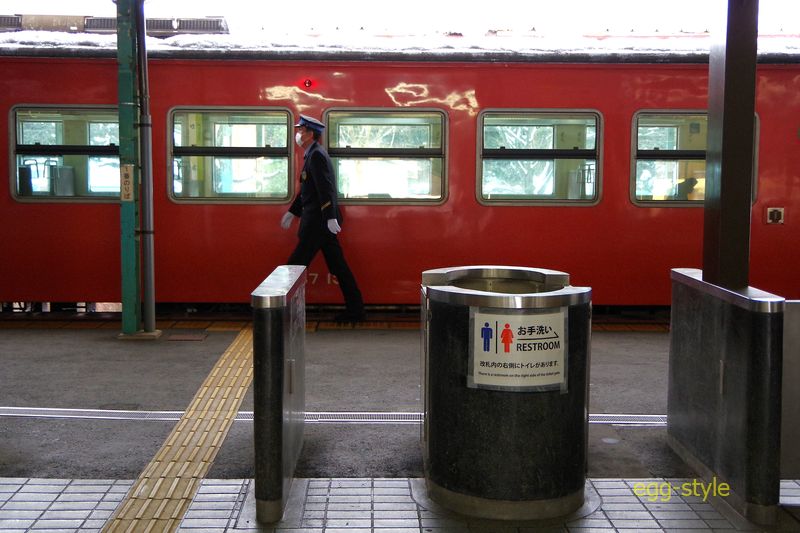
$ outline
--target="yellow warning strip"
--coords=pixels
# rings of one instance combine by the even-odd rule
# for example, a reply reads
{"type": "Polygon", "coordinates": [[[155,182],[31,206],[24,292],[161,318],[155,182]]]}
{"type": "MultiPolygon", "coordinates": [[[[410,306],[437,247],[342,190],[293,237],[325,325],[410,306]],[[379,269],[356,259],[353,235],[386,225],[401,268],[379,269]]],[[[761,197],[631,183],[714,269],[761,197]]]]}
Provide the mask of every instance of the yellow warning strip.
{"type": "Polygon", "coordinates": [[[171,532],[176,530],[210,467],[237,413],[252,379],[252,328],[242,330],[211,371],[182,417],[164,443],[154,459],[143,471],[102,531],[107,532],[171,532]]]}

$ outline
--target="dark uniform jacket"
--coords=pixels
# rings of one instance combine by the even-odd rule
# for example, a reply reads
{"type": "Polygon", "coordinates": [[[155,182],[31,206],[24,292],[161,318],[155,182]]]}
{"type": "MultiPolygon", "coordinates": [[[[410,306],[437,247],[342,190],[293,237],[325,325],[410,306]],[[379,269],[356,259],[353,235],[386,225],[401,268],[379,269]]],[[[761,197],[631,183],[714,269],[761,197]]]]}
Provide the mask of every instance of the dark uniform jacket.
{"type": "Polygon", "coordinates": [[[300,233],[310,230],[327,229],[327,219],[336,218],[341,221],[337,200],[336,179],[331,160],[324,148],[315,141],[309,148],[305,156],[303,168],[301,172],[301,185],[299,193],[289,208],[291,213],[301,218],[300,233]]]}

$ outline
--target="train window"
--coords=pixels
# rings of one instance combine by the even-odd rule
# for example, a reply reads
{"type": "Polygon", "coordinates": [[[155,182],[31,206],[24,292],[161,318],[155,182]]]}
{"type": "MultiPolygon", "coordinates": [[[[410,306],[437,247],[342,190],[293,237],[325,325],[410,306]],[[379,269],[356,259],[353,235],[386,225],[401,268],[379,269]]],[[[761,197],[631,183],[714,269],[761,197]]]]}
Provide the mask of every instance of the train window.
{"type": "Polygon", "coordinates": [[[648,112],[636,114],[634,127],[635,159],[633,165],[632,193],[635,202],[640,203],[693,202],[702,203],[704,197],[706,164],[707,114],[692,112],[664,112],[654,113],[648,112]]]}
{"type": "Polygon", "coordinates": [[[77,199],[118,198],[120,182],[119,173],[119,137],[118,116],[116,108],[73,108],[49,107],[20,107],[14,109],[15,125],[15,148],[16,173],[15,191],[18,198],[58,199],[77,199]]]}
{"type": "Polygon", "coordinates": [[[444,116],[441,112],[425,111],[382,111],[331,111],[327,115],[329,129],[327,137],[329,152],[336,168],[340,197],[346,202],[356,203],[369,202],[436,202],[444,199],[444,116]]]}
{"type": "Polygon", "coordinates": [[[177,109],[171,113],[171,196],[178,200],[238,200],[259,199],[285,201],[289,196],[289,171],[290,155],[289,142],[290,123],[288,112],[244,109],[219,110],[177,109]]]}
{"type": "Polygon", "coordinates": [[[599,143],[598,132],[600,116],[593,112],[509,111],[499,112],[488,111],[481,114],[479,130],[481,145],[477,199],[482,203],[537,204],[568,203],[595,203],[598,197],[598,177],[599,143]]]}

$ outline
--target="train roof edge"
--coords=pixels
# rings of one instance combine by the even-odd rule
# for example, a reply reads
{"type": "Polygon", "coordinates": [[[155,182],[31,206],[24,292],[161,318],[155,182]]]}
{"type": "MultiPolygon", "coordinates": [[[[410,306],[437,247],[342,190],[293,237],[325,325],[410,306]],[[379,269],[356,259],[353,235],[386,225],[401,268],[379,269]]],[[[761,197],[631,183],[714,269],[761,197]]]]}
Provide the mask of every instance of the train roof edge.
{"type": "MultiPolygon", "coordinates": [[[[572,38],[556,38],[534,33],[510,36],[443,34],[420,36],[361,35],[354,39],[342,34],[326,34],[279,36],[260,35],[240,36],[225,34],[188,33],[160,38],[147,37],[148,56],[152,58],[186,59],[362,61],[367,60],[428,62],[585,63],[708,63],[711,39],[709,33],[668,35],[585,35],[572,38]]],[[[116,35],[105,33],[22,30],[0,33],[0,56],[110,58],[116,57],[116,35]]],[[[759,63],[800,63],[800,35],[761,35],[759,39],[759,63]]]]}

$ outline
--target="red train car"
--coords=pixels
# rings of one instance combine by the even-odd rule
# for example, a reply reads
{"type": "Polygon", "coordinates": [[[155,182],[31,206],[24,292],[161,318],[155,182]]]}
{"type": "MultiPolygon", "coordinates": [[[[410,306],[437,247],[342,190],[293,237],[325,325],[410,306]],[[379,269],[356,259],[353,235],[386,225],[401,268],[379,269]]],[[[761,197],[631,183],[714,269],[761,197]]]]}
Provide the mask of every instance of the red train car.
{"type": "MultiPolygon", "coordinates": [[[[573,285],[590,286],[597,305],[669,305],[671,267],[701,267],[708,67],[702,60],[670,55],[645,58],[618,56],[486,57],[479,54],[444,57],[382,54],[293,54],[265,51],[236,55],[229,52],[153,53],[149,64],[153,130],[156,302],[247,302],[254,287],[288,256],[296,241],[294,230],[283,231],[278,224],[296,190],[302,155],[292,144],[292,127],[300,113],[320,117],[328,126],[325,142],[337,166],[345,221],[340,239],[368,304],[418,304],[421,271],[433,268],[470,264],[522,265],[568,271],[573,285]]],[[[0,160],[9,175],[0,185],[0,302],[119,301],[121,280],[118,163],[116,147],[117,64],[112,52],[80,54],[56,49],[44,52],[15,51],[0,55],[0,110],[9,118],[0,135],[0,160]]],[[[756,192],[752,210],[751,285],[792,299],[800,298],[800,218],[800,67],[792,57],[760,64],[757,75],[756,192]]],[[[341,296],[320,257],[310,267],[309,303],[340,303],[341,296]]]]}

